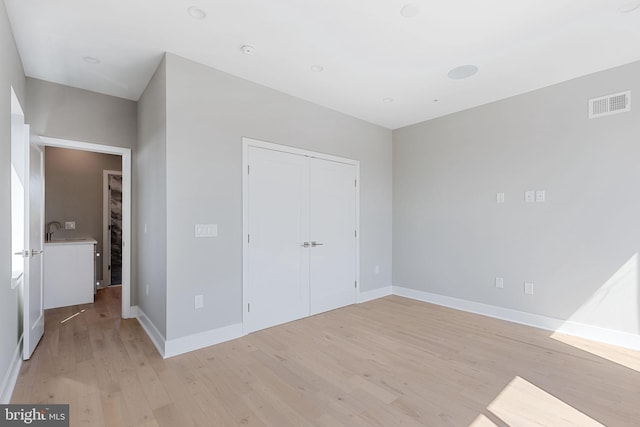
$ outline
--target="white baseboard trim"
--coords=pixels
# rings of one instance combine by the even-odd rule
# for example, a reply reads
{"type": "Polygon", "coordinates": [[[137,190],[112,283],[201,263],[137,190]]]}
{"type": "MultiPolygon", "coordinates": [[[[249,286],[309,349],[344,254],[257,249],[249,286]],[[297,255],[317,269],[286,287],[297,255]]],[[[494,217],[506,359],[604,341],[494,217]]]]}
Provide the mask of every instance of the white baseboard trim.
{"type": "Polygon", "coordinates": [[[529,313],[441,295],[398,286],[392,286],[393,294],[404,297],[464,311],[478,314],[513,322],[601,342],[640,351],[640,335],[603,328],[596,326],[529,313]]]}
{"type": "Polygon", "coordinates": [[[132,313],[135,313],[137,319],[140,324],[158,351],[163,358],[165,358],[165,346],[166,342],[163,336],[153,323],[139,306],[135,306],[131,308],[132,313]]]}
{"type": "Polygon", "coordinates": [[[9,366],[0,385],[0,404],[9,404],[17,381],[22,362],[22,336],[21,336],[18,343],[9,366]]]}
{"type": "Polygon", "coordinates": [[[371,290],[358,293],[358,303],[363,303],[369,301],[387,296],[392,294],[392,286],[387,286],[385,287],[371,290]]]}
{"type": "Polygon", "coordinates": [[[164,357],[168,358],[192,351],[238,338],[244,335],[242,323],[238,323],[227,326],[190,335],[166,341],[164,357]]]}

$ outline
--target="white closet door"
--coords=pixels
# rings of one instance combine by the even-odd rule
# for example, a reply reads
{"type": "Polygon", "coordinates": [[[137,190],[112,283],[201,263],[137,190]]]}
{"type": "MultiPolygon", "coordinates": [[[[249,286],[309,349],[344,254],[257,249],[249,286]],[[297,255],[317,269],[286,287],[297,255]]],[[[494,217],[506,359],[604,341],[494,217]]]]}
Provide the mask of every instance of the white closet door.
{"type": "Polygon", "coordinates": [[[246,314],[245,329],[249,332],[270,327],[309,315],[309,247],[304,247],[303,243],[309,240],[309,161],[307,157],[248,146],[248,239],[247,251],[248,273],[246,290],[248,294],[244,301],[248,306],[243,308],[246,314]]]}
{"type": "Polygon", "coordinates": [[[311,199],[310,226],[312,245],[310,267],[310,287],[311,315],[356,303],[356,279],[357,251],[355,231],[356,227],[356,169],[354,165],[312,158],[311,162],[310,195],[311,199]]]}

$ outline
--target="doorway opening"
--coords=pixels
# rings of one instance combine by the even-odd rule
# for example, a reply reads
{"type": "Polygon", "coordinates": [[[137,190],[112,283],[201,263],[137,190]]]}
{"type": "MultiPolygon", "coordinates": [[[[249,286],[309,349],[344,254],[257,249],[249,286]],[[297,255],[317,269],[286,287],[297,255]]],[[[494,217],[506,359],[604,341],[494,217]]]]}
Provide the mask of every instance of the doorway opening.
{"type": "MultiPolygon", "coordinates": [[[[108,154],[118,157],[121,168],[120,195],[120,230],[119,234],[120,246],[119,255],[120,260],[118,278],[122,285],[121,298],[122,318],[131,318],[134,314],[131,308],[131,183],[131,149],[120,147],[41,136],[37,138],[41,144],[46,147],[69,149],[85,152],[108,154]]],[[[104,267],[106,263],[103,259],[102,266],[96,264],[96,283],[104,282],[104,267]],[[103,276],[101,281],[99,276],[103,276]]],[[[103,216],[100,211],[97,226],[99,231],[94,234],[102,239],[103,216]]],[[[74,219],[62,219],[61,224],[66,231],[67,222],[73,223],[74,219]]],[[[69,224],[69,232],[78,237],[80,232],[74,232],[72,227],[80,224],[69,224]]],[[[102,184],[102,177],[98,177],[98,192],[101,192],[102,184]]],[[[102,204],[98,200],[97,205],[99,211],[103,210],[102,204]]],[[[97,175],[101,175],[104,168],[100,168],[97,175]]],[[[106,170],[115,170],[117,167],[110,167],[106,170]]],[[[105,197],[99,195],[99,200],[105,197]]],[[[103,241],[103,252],[105,246],[103,241]]]]}
{"type": "Polygon", "coordinates": [[[122,283],[122,171],[104,170],[103,173],[103,254],[102,283],[103,287],[121,285],[122,283]]]}

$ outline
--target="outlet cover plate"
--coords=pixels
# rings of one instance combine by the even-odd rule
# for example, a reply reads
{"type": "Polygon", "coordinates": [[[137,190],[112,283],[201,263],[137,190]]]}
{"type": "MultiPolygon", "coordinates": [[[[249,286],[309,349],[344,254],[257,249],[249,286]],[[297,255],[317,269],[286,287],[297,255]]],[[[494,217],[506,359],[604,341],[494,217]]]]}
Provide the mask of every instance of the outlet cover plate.
{"type": "Polygon", "coordinates": [[[534,283],[530,282],[525,282],[524,285],[524,290],[525,294],[532,295],[534,294],[534,283]]]}

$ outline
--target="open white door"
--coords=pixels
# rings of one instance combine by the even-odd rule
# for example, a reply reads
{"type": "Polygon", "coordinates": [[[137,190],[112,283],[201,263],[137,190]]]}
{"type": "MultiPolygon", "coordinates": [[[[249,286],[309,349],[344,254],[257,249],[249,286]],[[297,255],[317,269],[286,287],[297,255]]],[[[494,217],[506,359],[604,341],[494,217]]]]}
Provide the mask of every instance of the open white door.
{"type": "Polygon", "coordinates": [[[27,181],[24,186],[25,214],[25,247],[23,252],[24,266],[23,299],[24,303],[23,314],[24,319],[23,346],[23,359],[26,360],[30,358],[44,333],[43,271],[44,185],[43,161],[44,153],[42,148],[30,142],[30,134],[28,125],[25,126],[24,150],[27,181]]]}

